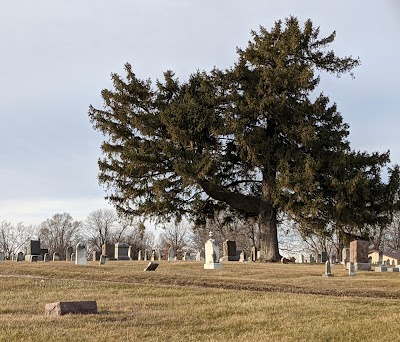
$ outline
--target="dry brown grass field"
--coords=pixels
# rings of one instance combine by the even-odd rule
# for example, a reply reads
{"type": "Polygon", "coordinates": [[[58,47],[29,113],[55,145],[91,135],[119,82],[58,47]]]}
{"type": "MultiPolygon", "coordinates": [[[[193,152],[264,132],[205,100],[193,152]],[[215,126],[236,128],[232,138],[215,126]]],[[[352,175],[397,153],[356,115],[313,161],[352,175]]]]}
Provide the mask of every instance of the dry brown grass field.
{"type": "Polygon", "coordinates": [[[324,271],[324,265],[267,264],[230,262],[224,264],[221,270],[204,270],[201,262],[173,262],[161,261],[156,272],[142,272],[148,262],[141,261],[111,262],[101,266],[94,262],[89,262],[87,266],[77,266],[70,262],[31,263],[7,261],[0,263],[0,341],[232,341],[396,341],[400,339],[400,273],[357,272],[356,277],[349,277],[341,265],[332,266],[334,277],[326,278],[321,276],[324,271]],[[44,316],[44,307],[47,302],[93,300],[97,301],[98,315],[66,315],[58,317],[44,316]]]}

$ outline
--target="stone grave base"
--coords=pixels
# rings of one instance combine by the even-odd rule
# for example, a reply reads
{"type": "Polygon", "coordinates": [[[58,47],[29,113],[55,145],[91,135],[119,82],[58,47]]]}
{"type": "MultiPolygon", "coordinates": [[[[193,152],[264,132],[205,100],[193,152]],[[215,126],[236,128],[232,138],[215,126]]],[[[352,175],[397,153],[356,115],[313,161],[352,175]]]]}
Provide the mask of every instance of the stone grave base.
{"type": "MultiPolygon", "coordinates": [[[[355,269],[357,271],[371,271],[371,268],[372,264],[370,263],[354,263],[355,269]]],[[[347,270],[349,266],[348,264],[347,268],[347,270]]]]}
{"type": "Polygon", "coordinates": [[[222,264],[218,263],[206,263],[208,264],[204,264],[204,269],[220,269],[222,268],[222,264]]]}
{"type": "Polygon", "coordinates": [[[71,302],[58,302],[50,303],[45,305],[45,315],[54,316],[60,316],[66,314],[97,314],[97,305],[96,301],[73,301],[71,302]]]}

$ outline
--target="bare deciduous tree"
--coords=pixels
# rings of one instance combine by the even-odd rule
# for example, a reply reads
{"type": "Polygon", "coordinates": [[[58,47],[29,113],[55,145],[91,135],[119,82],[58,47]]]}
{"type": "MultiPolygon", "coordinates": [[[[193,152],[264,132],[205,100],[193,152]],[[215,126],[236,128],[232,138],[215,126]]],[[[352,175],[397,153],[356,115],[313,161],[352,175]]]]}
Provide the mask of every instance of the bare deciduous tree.
{"type": "Polygon", "coordinates": [[[50,254],[57,252],[63,257],[65,257],[65,252],[67,247],[70,246],[71,242],[75,242],[80,236],[81,221],[75,221],[69,213],[57,213],[50,219],[46,220],[40,224],[38,235],[42,246],[49,249],[50,254]]]}

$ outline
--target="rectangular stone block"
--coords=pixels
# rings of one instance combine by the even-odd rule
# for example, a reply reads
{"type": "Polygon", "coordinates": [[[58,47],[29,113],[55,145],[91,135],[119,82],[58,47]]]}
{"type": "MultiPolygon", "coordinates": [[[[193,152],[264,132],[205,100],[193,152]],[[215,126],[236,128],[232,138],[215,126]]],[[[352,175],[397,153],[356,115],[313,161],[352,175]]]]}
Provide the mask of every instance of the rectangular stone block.
{"type": "Polygon", "coordinates": [[[375,267],[375,272],[387,272],[387,267],[383,266],[378,266],[380,267],[375,267]]]}
{"type": "Polygon", "coordinates": [[[145,267],[144,271],[155,271],[156,269],[159,265],[159,264],[154,262],[150,262],[146,268],[145,267]]]}
{"type": "Polygon", "coordinates": [[[360,271],[371,271],[371,263],[354,263],[355,267],[355,270],[360,271]]]}
{"type": "Polygon", "coordinates": [[[368,241],[360,240],[350,241],[350,262],[359,263],[367,263],[369,262],[368,257],[369,247],[369,243],[368,241]]]}
{"type": "Polygon", "coordinates": [[[387,268],[387,272],[399,272],[399,269],[397,268],[393,268],[389,267],[391,268],[387,268]]]}
{"type": "Polygon", "coordinates": [[[52,316],[59,316],[67,314],[97,314],[97,305],[96,301],[71,301],[69,302],[59,302],[49,303],[45,305],[45,315],[52,316]]]}

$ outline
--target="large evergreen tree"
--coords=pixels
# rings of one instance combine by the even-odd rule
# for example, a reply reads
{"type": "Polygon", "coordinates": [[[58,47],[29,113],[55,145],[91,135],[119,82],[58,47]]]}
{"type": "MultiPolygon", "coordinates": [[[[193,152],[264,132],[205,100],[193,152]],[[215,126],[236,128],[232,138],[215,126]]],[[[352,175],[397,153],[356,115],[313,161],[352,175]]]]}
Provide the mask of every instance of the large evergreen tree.
{"type": "Polygon", "coordinates": [[[210,72],[194,72],[186,82],[179,82],[172,71],[164,72],[164,80],[157,81],[154,88],[150,80],[137,79],[130,65],[126,63],[126,78],[112,74],[114,90],[102,90],[105,105],[103,110],[90,107],[89,115],[94,127],[109,138],[102,143],[103,158],[99,163],[99,180],[108,187],[108,198],[121,213],[143,215],[167,219],[187,214],[199,217],[227,208],[246,216],[257,217],[259,223],[261,260],[278,261],[277,216],[281,211],[298,221],[304,229],[325,229],[329,223],[336,222],[342,226],[375,222],[383,217],[380,212],[387,209],[389,186],[382,183],[380,173],[389,161],[388,154],[353,152],[347,140],[348,129],[336,107],[323,93],[315,94],[322,73],[332,73],[338,76],[352,70],[360,62],[350,57],[339,58],[326,47],[335,39],[335,33],[323,38],[319,38],[319,31],[309,19],[302,28],[295,17],[290,17],[284,22],[278,20],[269,32],[262,26],[258,32],[252,32],[253,39],[244,50],[238,49],[238,59],[234,66],[226,70],[215,69],[210,72]],[[373,198],[378,192],[380,201],[373,198]],[[356,210],[359,215],[348,215],[356,210]]]}

